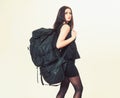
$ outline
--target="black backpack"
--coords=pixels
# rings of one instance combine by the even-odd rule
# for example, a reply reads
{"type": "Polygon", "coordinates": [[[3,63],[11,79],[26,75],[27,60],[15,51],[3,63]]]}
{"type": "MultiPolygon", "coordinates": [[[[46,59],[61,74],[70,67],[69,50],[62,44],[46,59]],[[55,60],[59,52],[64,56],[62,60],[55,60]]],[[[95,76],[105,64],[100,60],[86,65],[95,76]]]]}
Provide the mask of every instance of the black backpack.
{"type": "Polygon", "coordinates": [[[65,75],[64,77],[64,72],[66,65],[66,61],[65,61],[63,56],[61,56],[59,51],[56,47],[56,43],[58,35],[57,34],[53,29],[39,28],[41,29],[34,30],[32,33],[32,37],[30,39],[30,46],[29,48],[31,57],[34,64],[37,68],[38,70],[38,66],[40,70],[41,80],[42,84],[44,84],[42,78],[43,77],[46,82],[51,85],[58,83],[60,83],[63,79],[64,81],[65,75]]]}

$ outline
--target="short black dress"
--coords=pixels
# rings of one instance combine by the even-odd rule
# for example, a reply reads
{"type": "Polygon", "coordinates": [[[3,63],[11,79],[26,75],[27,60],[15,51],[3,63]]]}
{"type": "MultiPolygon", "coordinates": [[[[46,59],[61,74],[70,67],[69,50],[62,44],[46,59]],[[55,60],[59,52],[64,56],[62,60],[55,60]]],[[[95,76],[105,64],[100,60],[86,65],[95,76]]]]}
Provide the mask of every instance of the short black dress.
{"type": "MultiPolygon", "coordinates": [[[[62,56],[64,53],[64,58],[67,62],[67,65],[65,71],[65,76],[69,78],[70,77],[78,76],[79,74],[79,73],[75,65],[75,59],[81,58],[80,57],[80,55],[79,55],[75,41],[74,39],[74,41],[65,47],[61,49],[60,49],[62,56]]],[[[67,37],[65,38],[67,39],[71,37],[71,29],[67,37]]]]}

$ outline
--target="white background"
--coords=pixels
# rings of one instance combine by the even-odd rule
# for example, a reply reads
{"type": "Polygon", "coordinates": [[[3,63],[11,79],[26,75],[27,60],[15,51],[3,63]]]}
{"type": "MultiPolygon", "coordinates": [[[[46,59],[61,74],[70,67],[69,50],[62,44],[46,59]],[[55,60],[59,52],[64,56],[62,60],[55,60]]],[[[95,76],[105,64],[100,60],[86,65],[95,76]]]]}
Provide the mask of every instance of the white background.
{"type": "MultiPolygon", "coordinates": [[[[51,28],[56,18],[57,13],[60,7],[64,5],[67,5],[71,7],[73,11],[75,25],[74,29],[78,32],[78,36],[76,41],[81,57],[82,58],[76,61],[76,65],[80,73],[84,88],[83,94],[83,98],[120,98],[119,90],[120,92],[120,78],[119,74],[120,66],[120,8],[120,4],[119,0],[0,0],[0,98],[55,98],[59,87],[42,86],[41,83],[37,84],[36,79],[36,69],[31,60],[29,52],[26,47],[29,46],[29,40],[31,36],[33,30],[37,29],[41,27],[51,28]]],[[[66,95],[66,98],[72,98],[74,91],[71,85],[66,95]]]]}

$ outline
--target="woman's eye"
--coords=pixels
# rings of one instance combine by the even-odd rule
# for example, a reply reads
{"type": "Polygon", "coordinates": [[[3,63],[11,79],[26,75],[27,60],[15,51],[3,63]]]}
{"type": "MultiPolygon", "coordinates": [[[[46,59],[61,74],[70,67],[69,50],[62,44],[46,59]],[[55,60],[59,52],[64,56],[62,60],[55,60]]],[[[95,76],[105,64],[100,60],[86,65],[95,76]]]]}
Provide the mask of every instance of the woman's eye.
{"type": "Polygon", "coordinates": [[[67,14],[67,12],[64,13],[67,14]]]}
{"type": "Polygon", "coordinates": [[[72,13],[70,12],[65,12],[65,14],[71,14],[72,16],[72,13]]]}

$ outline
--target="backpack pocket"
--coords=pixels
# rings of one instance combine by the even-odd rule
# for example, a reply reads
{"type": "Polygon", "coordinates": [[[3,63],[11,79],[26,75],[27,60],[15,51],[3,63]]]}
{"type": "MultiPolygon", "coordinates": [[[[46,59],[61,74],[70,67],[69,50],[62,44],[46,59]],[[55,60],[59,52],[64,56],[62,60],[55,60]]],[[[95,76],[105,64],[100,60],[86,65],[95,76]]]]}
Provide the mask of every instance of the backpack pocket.
{"type": "Polygon", "coordinates": [[[55,62],[51,63],[50,67],[49,65],[44,67],[40,67],[40,72],[46,82],[50,84],[54,84],[59,83],[64,80],[65,76],[64,75],[64,71],[63,66],[65,66],[65,62],[62,58],[58,58],[60,59],[55,62]]]}

